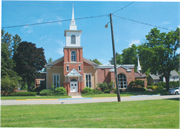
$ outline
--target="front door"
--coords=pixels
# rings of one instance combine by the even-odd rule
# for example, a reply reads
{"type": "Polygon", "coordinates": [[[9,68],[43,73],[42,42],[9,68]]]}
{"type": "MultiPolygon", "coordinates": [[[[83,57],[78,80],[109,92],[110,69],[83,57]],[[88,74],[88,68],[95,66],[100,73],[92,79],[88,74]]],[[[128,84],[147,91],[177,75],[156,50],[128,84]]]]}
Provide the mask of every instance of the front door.
{"type": "Polygon", "coordinates": [[[77,80],[73,79],[70,83],[70,92],[78,92],[78,84],[77,80]]]}

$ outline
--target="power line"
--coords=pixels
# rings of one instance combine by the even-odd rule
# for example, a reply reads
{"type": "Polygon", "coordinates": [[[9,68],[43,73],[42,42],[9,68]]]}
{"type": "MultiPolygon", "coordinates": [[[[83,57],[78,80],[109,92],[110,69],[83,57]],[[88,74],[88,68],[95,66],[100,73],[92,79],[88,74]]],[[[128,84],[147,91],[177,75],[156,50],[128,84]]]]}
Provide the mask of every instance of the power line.
{"type": "MultiPolygon", "coordinates": [[[[67,19],[63,20],[55,21],[47,22],[37,23],[27,24],[12,26],[2,27],[3,29],[6,28],[12,28],[16,27],[29,26],[37,25],[46,24],[55,23],[60,22],[71,21],[71,19],[67,19]]],[[[92,16],[88,17],[76,18],[73,20],[78,20],[92,18],[97,18],[107,16],[109,15],[99,15],[97,16],[92,16]]]]}
{"type": "Polygon", "coordinates": [[[170,29],[163,27],[158,26],[147,23],[138,21],[131,19],[126,18],[115,15],[114,16],[116,17],[127,20],[134,22],[135,22],[146,25],[151,26],[158,28],[164,29],[167,30],[173,30],[171,29],[170,29]]]}
{"type": "Polygon", "coordinates": [[[132,4],[136,2],[135,1],[133,2],[132,2],[129,4],[123,7],[112,13],[113,14],[121,10],[122,10],[132,4]]]}

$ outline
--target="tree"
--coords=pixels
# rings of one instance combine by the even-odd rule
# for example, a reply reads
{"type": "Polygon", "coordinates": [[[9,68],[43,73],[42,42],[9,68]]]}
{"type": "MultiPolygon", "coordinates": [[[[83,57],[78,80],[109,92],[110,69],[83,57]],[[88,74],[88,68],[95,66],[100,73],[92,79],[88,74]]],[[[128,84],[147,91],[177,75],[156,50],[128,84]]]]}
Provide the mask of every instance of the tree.
{"type": "Polygon", "coordinates": [[[35,44],[32,44],[34,43],[24,41],[24,42],[19,43],[19,47],[18,45],[17,51],[14,55],[14,61],[16,62],[16,66],[15,69],[19,76],[21,76],[24,81],[27,81],[28,87],[29,90],[31,85],[31,84],[34,80],[37,75],[38,75],[38,71],[39,71],[43,68],[46,63],[45,57],[44,54],[44,49],[42,48],[36,48],[35,44]]]}
{"type": "Polygon", "coordinates": [[[13,53],[13,57],[14,55],[17,51],[18,46],[21,41],[21,38],[16,34],[17,35],[13,36],[13,40],[12,38],[13,42],[12,45],[13,43],[12,47],[13,51],[12,49],[13,53]]]}
{"type": "Polygon", "coordinates": [[[95,59],[91,60],[91,59],[89,60],[99,65],[103,65],[102,64],[99,60],[95,59]]]}
{"type": "Polygon", "coordinates": [[[127,48],[122,51],[123,52],[122,55],[122,63],[125,64],[135,64],[135,72],[137,69],[137,46],[133,44],[131,47],[127,48]]]}
{"type": "Polygon", "coordinates": [[[169,82],[170,72],[173,70],[178,70],[179,62],[179,54],[176,52],[178,47],[179,47],[179,37],[180,39],[179,32],[179,28],[176,29],[176,31],[171,31],[167,33],[163,32],[162,34],[157,28],[153,28],[146,36],[147,42],[139,46],[139,54],[141,62],[141,63],[143,66],[143,71],[151,70],[149,71],[153,74],[163,74],[166,80],[166,90],[169,90],[169,82]]]}
{"type": "Polygon", "coordinates": [[[15,65],[14,61],[13,63],[12,54],[12,49],[11,44],[12,40],[11,38],[11,34],[10,34],[7,32],[6,34],[4,30],[1,30],[1,77],[8,76],[12,77],[15,76],[16,76],[16,74],[13,70],[13,69],[15,65]]]}
{"type": "MultiPolygon", "coordinates": [[[[54,60],[51,58],[49,58],[47,62],[48,65],[50,63],[54,60]]],[[[46,72],[47,70],[47,68],[45,68],[41,71],[46,72]]]]}
{"type": "MultiPolygon", "coordinates": [[[[122,60],[122,55],[116,52],[116,63],[119,65],[123,63],[122,60]]],[[[109,63],[112,65],[114,65],[114,58],[111,58],[111,60],[109,60],[109,63]]]]}

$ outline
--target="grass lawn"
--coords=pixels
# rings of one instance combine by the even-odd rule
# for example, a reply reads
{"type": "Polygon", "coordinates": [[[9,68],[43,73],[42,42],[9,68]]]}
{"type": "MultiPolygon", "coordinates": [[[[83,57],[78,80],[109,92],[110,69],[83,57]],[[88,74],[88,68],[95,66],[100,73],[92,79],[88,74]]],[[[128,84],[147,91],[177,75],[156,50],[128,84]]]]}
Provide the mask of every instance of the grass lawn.
{"type": "Polygon", "coordinates": [[[1,105],[1,126],[4,127],[45,127],[50,128],[54,127],[59,128],[179,128],[179,99],[174,99],[172,100],[159,100],[137,101],[122,102],[120,103],[116,102],[100,103],[78,104],[70,104],[48,105],[19,105],[7,106],[1,105]]]}
{"type": "MultiPolygon", "coordinates": [[[[159,90],[161,91],[126,91],[120,92],[120,96],[123,97],[129,96],[142,95],[163,95],[168,94],[167,91],[163,90],[159,90]]],[[[100,94],[86,95],[82,94],[82,97],[117,97],[117,94],[116,94],[102,93],[104,94],[100,94]]]]}
{"type": "Polygon", "coordinates": [[[23,99],[52,99],[65,98],[71,98],[71,96],[58,96],[60,97],[56,96],[1,96],[1,100],[10,100],[23,99]]]}

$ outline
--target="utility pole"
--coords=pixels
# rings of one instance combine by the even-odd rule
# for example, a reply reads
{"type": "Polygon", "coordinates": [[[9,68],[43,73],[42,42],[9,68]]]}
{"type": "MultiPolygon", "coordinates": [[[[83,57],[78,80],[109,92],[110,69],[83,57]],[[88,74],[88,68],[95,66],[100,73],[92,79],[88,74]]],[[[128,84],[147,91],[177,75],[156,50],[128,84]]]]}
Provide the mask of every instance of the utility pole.
{"type": "Polygon", "coordinates": [[[116,60],[115,48],[114,41],[113,27],[112,19],[112,15],[110,12],[110,17],[111,31],[112,40],[113,54],[114,64],[115,78],[116,82],[117,96],[118,102],[121,102],[120,95],[120,93],[118,83],[117,73],[116,60]]]}

